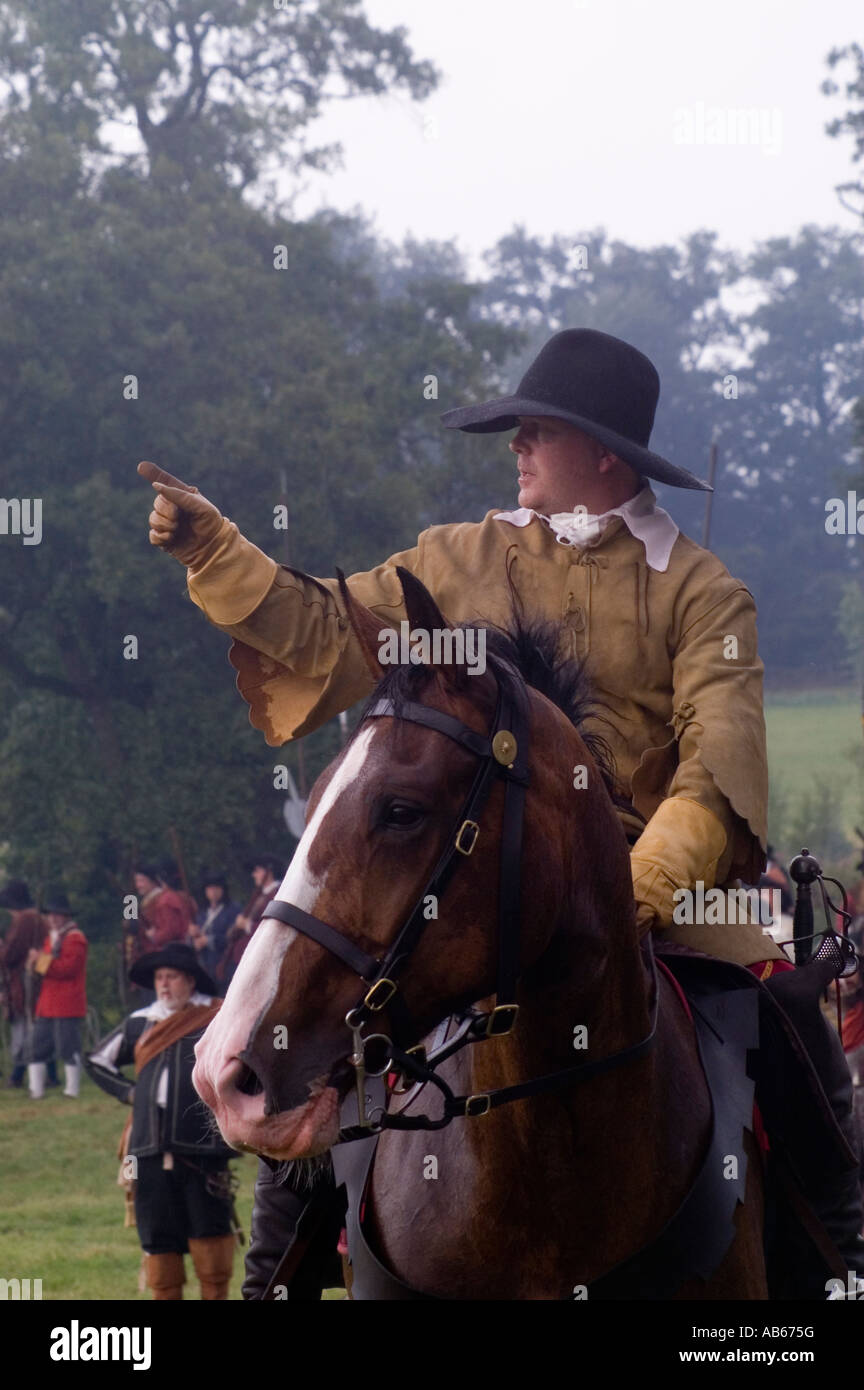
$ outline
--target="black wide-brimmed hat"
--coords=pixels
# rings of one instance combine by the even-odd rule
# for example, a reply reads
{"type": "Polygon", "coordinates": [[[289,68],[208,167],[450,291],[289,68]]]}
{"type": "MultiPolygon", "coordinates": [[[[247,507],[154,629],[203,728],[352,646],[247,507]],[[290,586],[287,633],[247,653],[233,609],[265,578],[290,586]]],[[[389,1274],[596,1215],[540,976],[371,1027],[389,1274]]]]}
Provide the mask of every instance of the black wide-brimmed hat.
{"type": "Polygon", "coordinates": [[[691,473],[648,449],[660,388],[659,375],[648,357],[624,341],[593,329],[568,329],[555,334],[543,347],[522,378],[514,394],[447,411],[441,417],[444,426],[470,432],[493,432],[517,428],[520,416],[553,416],[569,422],[591,435],[644,476],[677,487],[708,491],[714,489],[691,473]]]}
{"type": "Polygon", "coordinates": [[[274,878],[281,879],[284,875],[285,870],[283,861],[277,856],[266,852],[262,852],[249,857],[246,863],[246,870],[251,873],[255,867],[261,867],[269,869],[274,878]]]}
{"type": "Polygon", "coordinates": [[[228,892],[228,883],[225,875],[215,870],[214,872],[206,873],[201,878],[200,885],[202,893],[209,886],[220,886],[227,898],[228,892]]]}
{"type": "Polygon", "coordinates": [[[157,950],[142,956],[130,969],[129,977],[132,982],[148,989],[155,989],[154,980],[156,970],[160,968],[169,968],[189,974],[194,977],[196,987],[199,992],[212,996],[217,995],[217,987],[209,975],[200,965],[196,953],[192,947],[181,942],[174,941],[157,950]]]}
{"type": "Polygon", "coordinates": [[[47,914],[54,913],[68,916],[72,915],[71,905],[65,892],[58,889],[47,889],[45,897],[45,902],[42,911],[47,914]]]}
{"type": "Polygon", "coordinates": [[[16,911],[34,907],[28,887],[25,881],[13,878],[8,881],[0,896],[0,908],[16,911]]]}

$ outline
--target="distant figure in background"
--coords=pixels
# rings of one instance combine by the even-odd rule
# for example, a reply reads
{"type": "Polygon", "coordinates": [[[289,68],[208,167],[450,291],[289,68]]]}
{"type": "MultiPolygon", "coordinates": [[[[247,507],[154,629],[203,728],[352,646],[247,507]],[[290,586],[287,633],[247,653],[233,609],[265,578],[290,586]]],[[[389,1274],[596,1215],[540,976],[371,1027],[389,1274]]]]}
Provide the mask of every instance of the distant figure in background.
{"type": "Polygon", "coordinates": [[[28,1035],[32,1029],[33,1015],[40,982],[39,977],[28,976],[26,965],[30,952],[41,948],[45,935],[45,925],[34,905],[27,884],[22,880],[10,879],[0,897],[0,907],[10,910],[11,924],[0,946],[0,965],[5,1015],[10,1023],[12,1068],[7,1088],[20,1088],[27,1073],[27,1065],[30,1060],[28,1035]]]}
{"type": "Polygon", "coordinates": [[[161,865],[159,871],[160,880],[168,890],[176,894],[180,899],[184,907],[190,927],[194,923],[198,913],[198,903],[186,887],[184,877],[176,860],[164,860],[161,865]]]}
{"type": "Polygon", "coordinates": [[[190,925],[189,906],[186,898],[166,885],[159,870],[153,866],[144,864],[137,867],[134,876],[134,884],[139,906],[139,915],[136,957],[164,947],[171,941],[186,941],[190,925]]]}
{"type": "Polygon", "coordinates": [[[42,980],[35,1016],[32,1045],[32,1059],[28,1066],[30,1097],[36,1100],[43,1097],[46,1078],[46,1063],[53,1054],[64,1061],[65,1081],[64,1096],[78,1098],[81,1078],[83,1022],[87,1012],[86,983],[87,939],[73,919],[68,897],[57,889],[48,893],[44,914],[49,929],[41,950],[31,949],[27,956],[28,965],[42,980]]]}
{"type": "MultiPolygon", "coordinates": [[[[240,912],[240,906],[231,900],[226,878],[219,874],[211,874],[202,880],[202,893],[207,905],[198,912],[194,926],[189,934],[201,967],[215,978],[218,967],[224,953],[227,933],[235,923],[240,912]]],[[[219,992],[224,994],[224,986],[220,985],[219,992]]]]}
{"type": "Polygon", "coordinates": [[[284,866],[280,860],[270,854],[259,854],[250,861],[249,866],[255,890],[228,933],[225,951],[221,961],[218,974],[227,989],[245,950],[260,921],[266,907],[275,895],[284,874],[284,866]]]}
{"type": "Polygon", "coordinates": [[[204,1300],[226,1300],[233,1266],[233,1208],[228,1161],[237,1154],[224,1143],[192,1085],[195,1045],[221,1006],[213,985],[189,944],[174,943],[144,956],[132,967],[131,981],[156,992],[155,1002],[133,1012],[86,1057],[87,1073],[104,1091],[133,1108],[120,1145],[125,1167],[129,1166],[136,1225],[146,1260],[146,1279],[156,1301],[180,1300],[185,1279],[184,1254],[190,1251],[204,1300]],[[121,1068],[135,1062],[135,1082],[123,1074],[121,1068]]]}

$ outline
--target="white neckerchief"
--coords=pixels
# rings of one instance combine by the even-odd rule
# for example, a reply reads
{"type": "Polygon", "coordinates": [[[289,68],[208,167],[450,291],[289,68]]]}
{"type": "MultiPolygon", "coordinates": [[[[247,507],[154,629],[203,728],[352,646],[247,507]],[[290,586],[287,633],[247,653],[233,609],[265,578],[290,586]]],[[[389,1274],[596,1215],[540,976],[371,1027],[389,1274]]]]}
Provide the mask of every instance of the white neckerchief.
{"type": "MultiPolygon", "coordinates": [[[[145,1017],[155,1022],[164,1019],[179,1011],[169,1009],[164,1001],[158,999],[134,1012],[133,1017],[145,1017]]],[[[212,1004],[212,998],[201,993],[196,990],[190,997],[187,1006],[196,1005],[202,1005],[206,1006],[212,1004]]]]}
{"type": "Polygon", "coordinates": [[[621,506],[596,515],[581,511],[558,513],[548,516],[527,508],[519,508],[514,511],[497,513],[493,519],[505,521],[519,527],[526,526],[536,517],[550,526],[558,542],[567,545],[584,547],[600,536],[614,517],[620,516],[630,531],[645,547],[647,563],[652,569],[662,572],[667,570],[672,549],[680,530],[668,513],[656,504],[656,497],[647,483],[636,495],[621,506]]]}

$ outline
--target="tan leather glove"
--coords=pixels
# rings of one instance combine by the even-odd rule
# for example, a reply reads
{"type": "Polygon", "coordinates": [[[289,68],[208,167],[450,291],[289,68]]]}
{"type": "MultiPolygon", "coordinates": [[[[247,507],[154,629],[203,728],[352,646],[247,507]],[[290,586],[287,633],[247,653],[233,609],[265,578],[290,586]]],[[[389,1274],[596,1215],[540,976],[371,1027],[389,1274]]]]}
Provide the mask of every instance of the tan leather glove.
{"type": "Polygon", "coordinates": [[[714,886],[717,864],[726,846],[727,836],[725,828],[713,813],[697,802],[683,797],[671,797],[661,803],[630,853],[634,895],[637,906],[637,926],[641,935],[653,928],[665,928],[673,925],[674,894],[677,889],[693,889],[698,879],[703,882],[706,890],[714,886]]]}
{"type": "Polygon", "coordinates": [[[213,623],[228,625],[240,622],[257,608],[271,587],[278,569],[276,563],[240,534],[236,525],[228,519],[194,487],[186,484],[146,460],[138,465],[139,474],[151,481],[157,494],[149,520],[151,544],[163,549],[187,566],[191,597],[213,623]],[[199,579],[206,601],[192,586],[199,579]]]}

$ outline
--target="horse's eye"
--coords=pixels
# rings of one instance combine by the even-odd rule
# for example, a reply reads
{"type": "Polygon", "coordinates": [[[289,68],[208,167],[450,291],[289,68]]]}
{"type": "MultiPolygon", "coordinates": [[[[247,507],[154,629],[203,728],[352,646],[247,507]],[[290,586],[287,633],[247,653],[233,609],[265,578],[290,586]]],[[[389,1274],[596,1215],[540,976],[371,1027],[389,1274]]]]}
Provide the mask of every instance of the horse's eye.
{"type": "Polygon", "coordinates": [[[410,828],[419,824],[425,816],[425,812],[416,806],[407,803],[393,802],[386,808],[383,819],[384,825],[391,828],[410,828]]]}

